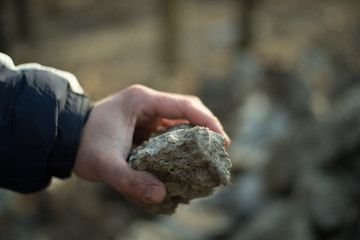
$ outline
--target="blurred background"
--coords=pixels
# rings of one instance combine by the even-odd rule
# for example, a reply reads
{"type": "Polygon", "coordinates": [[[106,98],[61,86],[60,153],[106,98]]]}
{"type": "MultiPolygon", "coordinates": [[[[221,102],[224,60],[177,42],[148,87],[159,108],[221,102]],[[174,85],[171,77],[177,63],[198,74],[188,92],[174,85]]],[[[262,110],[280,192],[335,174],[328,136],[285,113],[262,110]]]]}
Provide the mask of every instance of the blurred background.
{"type": "Polygon", "coordinates": [[[232,145],[228,147],[229,156],[233,164],[232,173],[236,186],[219,188],[214,195],[179,207],[178,212],[171,216],[151,216],[129,203],[107,185],[100,183],[89,183],[74,176],[64,181],[54,179],[50,188],[40,193],[23,195],[0,189],[0,239],[25,240],[49,240],[76,239],[99,240],[186,240],[321,240],[347,240],[360,239],[360,1],[356,0],[330,0],[326,1],[300,0],[100,0],[0,0],[0,50],[10,55],[16,64],[35,62],[71,72],[76,75],[87,94],[95,101],[135,83],[139,83],[158,90],[197,95],[219,118],[232,139],[232,145]]]}

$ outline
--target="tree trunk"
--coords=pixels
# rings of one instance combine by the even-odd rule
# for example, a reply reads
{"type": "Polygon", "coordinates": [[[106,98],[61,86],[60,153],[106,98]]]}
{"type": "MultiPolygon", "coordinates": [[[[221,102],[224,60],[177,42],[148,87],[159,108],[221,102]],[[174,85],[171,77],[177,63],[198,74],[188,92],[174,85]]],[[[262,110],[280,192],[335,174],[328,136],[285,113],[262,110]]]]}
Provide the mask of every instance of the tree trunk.
{"type": "Polygon", "coordinates": [[[162,12],[164,18],[163,33],[164,44],[163,51],[163,60],[166,70],[170,74],[174,74],[178,63],[178,9],[180,2],[179,0],[162,0],[161,4],[162,12]]]}

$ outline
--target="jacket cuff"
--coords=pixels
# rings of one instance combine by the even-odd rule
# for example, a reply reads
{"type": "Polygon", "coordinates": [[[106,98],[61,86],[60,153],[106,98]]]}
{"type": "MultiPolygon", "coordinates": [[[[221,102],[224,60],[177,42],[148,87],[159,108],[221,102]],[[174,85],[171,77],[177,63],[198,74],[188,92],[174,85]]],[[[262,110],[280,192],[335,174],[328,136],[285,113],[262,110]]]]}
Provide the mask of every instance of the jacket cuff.
{"type": "Polygon", "coordinates": [[[48,163],[48,171],[50,175],[61,178],[65,178],[71,176],[72,169],[74,165],[81,133],[84,125],[91,111],[90,104],[90,100],[88,96],[81,94],[75,93],[69,89],[66,103],[63,109],[59,112],[58,121],[58,125],[55,143],[50,155],[48,163]]]}

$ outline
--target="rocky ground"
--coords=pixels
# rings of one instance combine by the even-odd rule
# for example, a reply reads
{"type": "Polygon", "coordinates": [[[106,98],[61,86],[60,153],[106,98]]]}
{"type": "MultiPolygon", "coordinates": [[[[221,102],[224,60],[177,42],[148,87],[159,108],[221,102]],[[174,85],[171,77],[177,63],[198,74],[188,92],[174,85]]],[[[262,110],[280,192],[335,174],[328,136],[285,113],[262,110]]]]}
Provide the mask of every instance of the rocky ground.
{"type": "Polygon", "coordinates": [[[103,183],[89,183],[75,177],[65,181],[55,180],[48,190],[36,194],[22,195],[4,190],[0,191],[0,239],[85,239],[94,240],[187,239],[302,240],[349,240],[360,238],[359,228],[360,210],[359,201],[360,161],[359,157],[360,145],[360,35],[359,2],[355,0],[306,1],[287,1],[281,0],[259,1],[253,14],[253,29],[254,37],[250,46],[240,51],[234,47],[237,39],[237,14],[235,2],[229,0],[215,1],[184,1],[182,23],[181,60],[176,74],[168,75],[160,61],[161,41],[161,23],[155,1],[141,1],[137,4],[126,1],[105,1],[102,5],[95,1],[48,1],[53,5],[39,4],[33,9],[34,20],[32,40],[16,42],[11,52],[16,63],[34,61],[73,72],[79,79],[85,90],[95,100],[134,83],[142,83],[157,89],[175,92],[197,94],[219,116],[232,139],[232,145],[227,148],[233,164],[232,173],[236,186],[222,187],[210,197],[192,201],[190,205],[182,205],[173,216],[151,216],[125,200],[121,196],[103,183]]]}

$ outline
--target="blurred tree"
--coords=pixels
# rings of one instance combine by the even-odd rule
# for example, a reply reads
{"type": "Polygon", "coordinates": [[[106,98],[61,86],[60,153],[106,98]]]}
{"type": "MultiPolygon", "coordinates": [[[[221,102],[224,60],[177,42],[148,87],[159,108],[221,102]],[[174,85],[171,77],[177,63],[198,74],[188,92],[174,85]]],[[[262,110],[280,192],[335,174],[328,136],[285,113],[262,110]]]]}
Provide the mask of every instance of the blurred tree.
{"type": "Polygon", "coordinates": [[[240,27],[238,43],[238,48],[239,50],[248,48],[251,44],[252,42],[253,32],[252,34],[253,26],[253,14],[256,7],[259,1],[260,0],[238,0],[235,2],[237,2],[239,10],[240,15],[239,16],[240,27]]]}
{"type": "Polygon", "coordinates": [[[0,0],[0,51],[8,54],[11,48],[11,43],[14,40],[22,40],[20,41],[28,40],[29,36],[30,20],[31,20],[29,14],[28,0],[16,0],[12,1],[0,0]]]}
{"type": "Polygon", "coordinates": [[[163,32],[164,41],[163,54],[163,62],[165,66],[166,72],[169,74],[174,74],[176,70],[176,66],[178,63],[178,49],[179,25],[178,20],[180,0],[161,0],[161,4],[162,14],[164,19],[163,32]]]}
{"type": "Polygon", "coordinates": [[[5,22],[5,0],[0,0],[0,51],[6,53],[8,50],[8,41],[6,37],[5,22]]]}
{"type": "Polygon", "coordinates": [[[30,19],[29,14],[28,0],[16,0],[14,1],[15,7],[15,14],[17,25],[17,37],[21,40],[26,40],[29,36],[30,19]]]}

